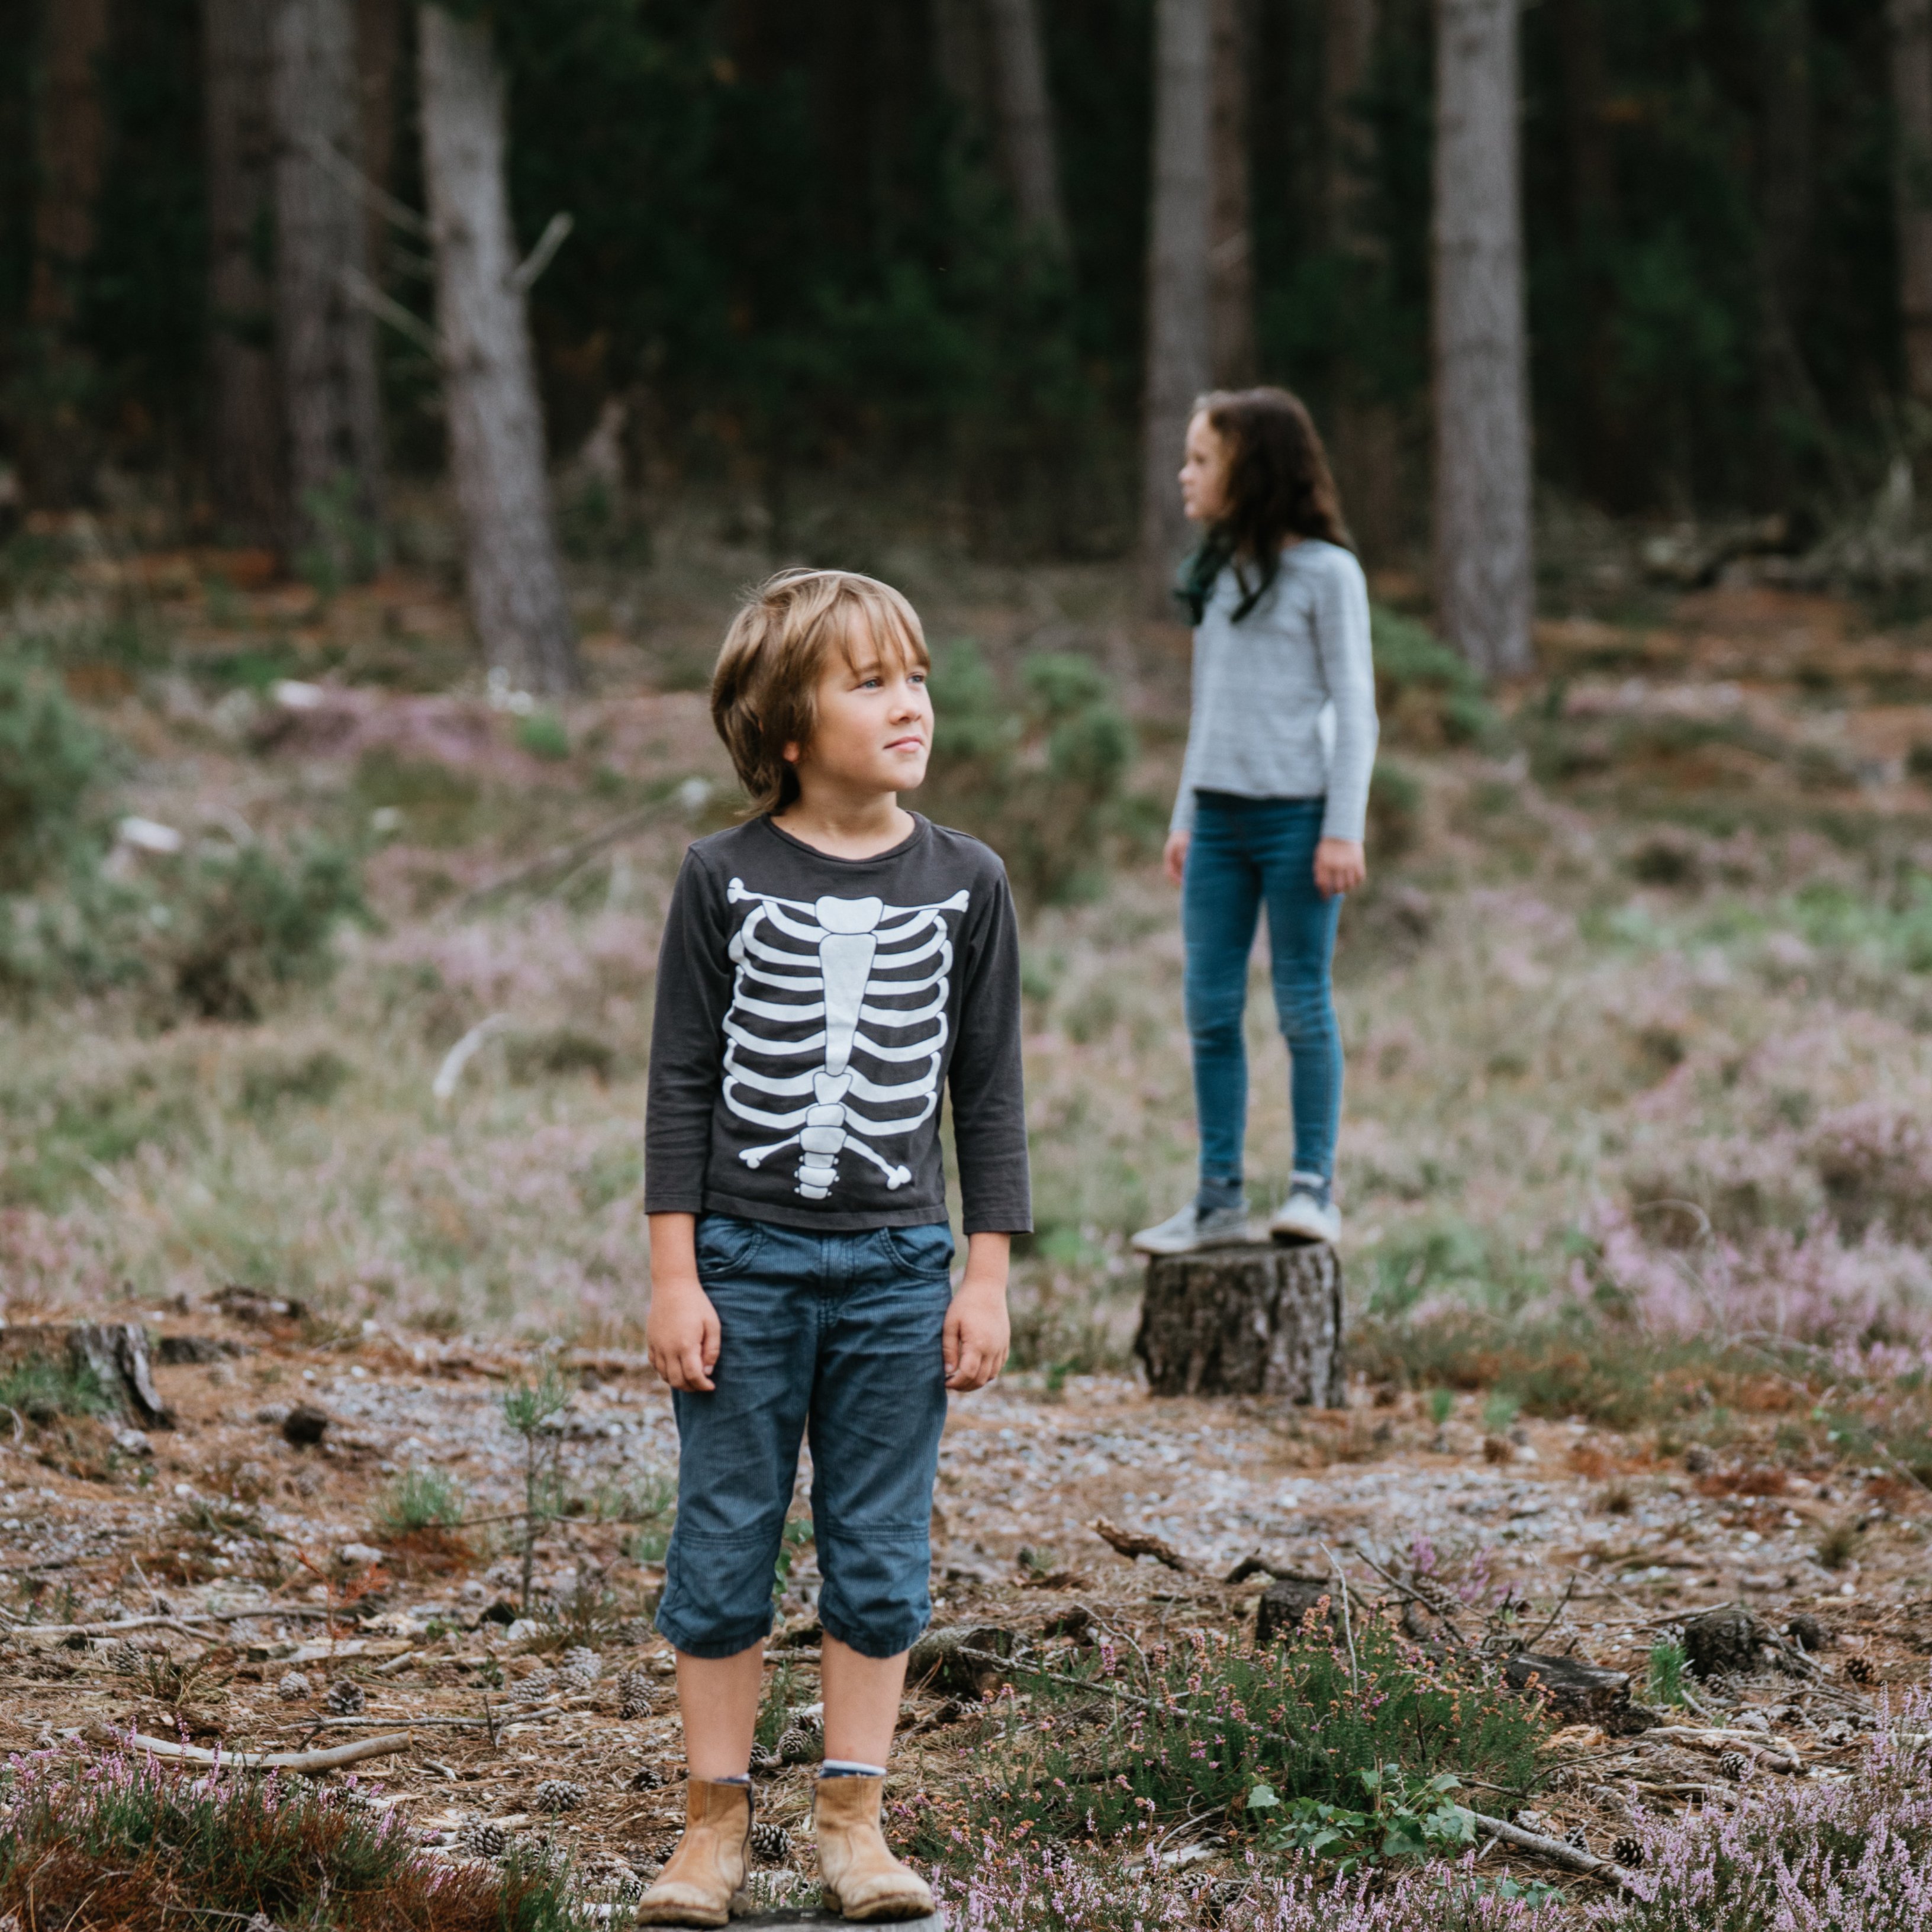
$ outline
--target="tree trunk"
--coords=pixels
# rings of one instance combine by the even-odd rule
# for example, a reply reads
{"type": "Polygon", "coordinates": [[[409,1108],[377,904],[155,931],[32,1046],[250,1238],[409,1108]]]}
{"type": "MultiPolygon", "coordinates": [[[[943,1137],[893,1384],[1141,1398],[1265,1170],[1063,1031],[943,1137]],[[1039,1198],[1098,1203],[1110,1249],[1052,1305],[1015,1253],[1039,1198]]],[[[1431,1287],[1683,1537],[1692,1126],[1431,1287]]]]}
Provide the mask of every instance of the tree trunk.
{"type": "Polygon", "coordinates": [[[1250,209],[1250,102],[1252,45],[1246,0],[1212,0],[1213,59],[1212,144],[1213,187],[1210,236],[1210,373],[1216,388],[1242,388],[1254,382],[1257,364],[1250,209]]]}
{"type": "MultiPolygon", "coordinates": [[[[1352,260],[1365,280],[1378,271],[1386,250],[1366,219],[1367,190],[1376,160],[1375,132],[1360,111],[1361,98],[1371,82],[1381,26],[1381,0],[1327,0],[1323,22],[1323,212],[1329,247],[1352,260]]],[[[1333,403],[1331,458],[1346,515],[1365,561],[1379,562],[1400,551],[1406,535],[1402,436],[1396,410],[1385,398],[1372,392],[1359,368],[1344,366],[1333,403]]]]}
{"type": "Polygon", "coordinates": [[[1530,668],[1532,599],[1531,450],[1519,170],[1516,0],[1437,0],[1437,95],[1432,228],[1435,386],[1435,592],[1440,622],[1450,641],[1478,669],[1490,674],[1521,672],[1530,668]]]}
{"type": "Polygon", "coordinates": [[[554,694],[577,690],[581,682],[555,541],[545,464],[544,430],[506,196],[505,88],[487,23],[460,20],[439,5],[419,9],[420,91],[424,162],[436,268],[436,300],[452,466],[464,529],[469,603],[486,662],[524,688],[554,694]]]}
{"type": "Polygon", "coordinates": [[[351,291],[369,273],[364,199],[356,184],[362,162],[351,0],[274,0],[274,98],[278,145],[275,173],[277,341],[288,437],[289,486],[293,524],[332,575],[343,578],[367,574],[374,566],[382,509],[382,442],[374,320],[351,291]]]}
{"type": "MultiPolygon", "coordinates": [[[[378,189],[391,190],[395,157],[396,83],[404,52],[402,0],[356,0],[355,35],[359,130],[364,173],[378,189]]],[[[387,218],[372,199],[365,206],[366,250],[372,272],[380,281],[388,244],[387,218]]]]}
{"type": "Polygon", "coordinates": [[[74,278],[92,250],[95,208],[105,163],[106,130],[96,68],[109,38],[109,0],[49,0],[44,14],[45,81],[38,121],[38,196],[34,208],[33,262],[28,307],[28,321],[41,328],[56,328],[71,315],[74,278]]]}
{"type": "Polygon", "coordinates": [[[1899,262],[1899,302],[1907,391],[1914,400],[1932,406],[1932,0],[1891,0],[1892,77],[1894,115],[1894,182],[1899,262]]]}
{"type": "Polygon", "coordinates": [[[1150,1390],[1156,1394],[1266,1394],[1310,1406],[1340,1407],[1345,1399],[1342,1279],[1339,1261],[1332,1246],[1246,1244],[1149,1262],[1136,1352],[1146,1366],[1150,1390]]]}
{"type": "Polygon", "coordinates": [[[930,23],[935,69],[942,87],[973,120],[983,125],[992,119],[992,90],[988,75],[990,65],[986,41],[988,20],[982,0],[932,0],[930,23]]]}
{"type": "Polygon", "coordinates": [[[1185,543],[1186,528],[1176,477],[1192,406],[1211,381],[1209,239],[1213,200],[1212,138],[1213,67],[1212,0],[1156,0],[1154,128],[1143,434],[1142,568],[1149,606],[1156,614],[1172,615],[1172,574],[1185,543]]]}
{"type": "Polygon", "coordinates": [[[257,0],[204,0],[205,129],[210,245],[208,478],[212,500],[225,533],[252,543],[279,546],[288,534],[284,472],[284,428],[274,355],[274,290],[270,265],[274,218],[274,132],[269,110],[273,53],[269,14],[257,0]]]}
{"type": "Polygon", "coordinates": [[[986,0],[1003,158],[1024,224],[1060,253],[1066,249],[1067,232],[1060,184],[1055,138],[1042,37],[1035,0],[986,0]]]}

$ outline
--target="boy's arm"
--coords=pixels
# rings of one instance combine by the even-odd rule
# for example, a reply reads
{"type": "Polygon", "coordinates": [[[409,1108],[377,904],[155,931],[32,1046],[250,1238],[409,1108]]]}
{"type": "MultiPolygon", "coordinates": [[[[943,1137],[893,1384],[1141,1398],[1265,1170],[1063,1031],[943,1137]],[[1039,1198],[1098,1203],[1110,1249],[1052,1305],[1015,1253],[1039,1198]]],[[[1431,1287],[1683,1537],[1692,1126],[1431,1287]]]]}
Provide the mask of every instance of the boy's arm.
{"type": "MultiPolygon", "coordinates": [[[[1018,919],[1003,870],[990,878],[986,910],[976,926],[963,936],[958,967],[962,991],[956,1046],[948,1072],[964,1231],[968,1236],[1030,1232],[1032,1226],[1022,1050],[1022,1016],[1018,919]]],[[[974,1274],[969,1248],[968,1279],[974,1274]]]]}
{"type": "Polygon", "coordinates": [[[723,890],[694,854],[688,851],[673,891],[659,951],[648,1082],[645,1141],[645,1207],[647,1215],[702,1214],[712,1118],[722,1077],[722,1021],[732,994],[723,890]]]}

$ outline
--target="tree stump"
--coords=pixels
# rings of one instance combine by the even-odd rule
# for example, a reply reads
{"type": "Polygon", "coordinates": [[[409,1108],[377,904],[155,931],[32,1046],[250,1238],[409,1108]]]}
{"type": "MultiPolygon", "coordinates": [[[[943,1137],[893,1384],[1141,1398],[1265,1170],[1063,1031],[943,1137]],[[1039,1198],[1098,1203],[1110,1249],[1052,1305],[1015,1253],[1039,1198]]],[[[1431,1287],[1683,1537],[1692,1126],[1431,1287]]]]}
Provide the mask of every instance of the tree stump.
{"type": "Polygon", "coordinates": [[[173,1418],[160,1400],[152,1382],[147,1332],[139,1323],[89,1323],[74,1324],[17,1324],[0,1328],[0,1365],[10,1367],[36,1359],[64,1367],[71,1376],[90,1375],[122,1422],[146,1428],[173,1426],[173,1418]]]}
{"type": "Polygon", "coordinates": [[[1146,1366],[1150,1390],[1156,1394],[1261,1394],[1312,1406],[1341,1407],[1345,1401],[1342,1277],[1336,1251],[1327,1245],[1244,1244],[1150,1260],[1136,1352],[1146,1366]]]}

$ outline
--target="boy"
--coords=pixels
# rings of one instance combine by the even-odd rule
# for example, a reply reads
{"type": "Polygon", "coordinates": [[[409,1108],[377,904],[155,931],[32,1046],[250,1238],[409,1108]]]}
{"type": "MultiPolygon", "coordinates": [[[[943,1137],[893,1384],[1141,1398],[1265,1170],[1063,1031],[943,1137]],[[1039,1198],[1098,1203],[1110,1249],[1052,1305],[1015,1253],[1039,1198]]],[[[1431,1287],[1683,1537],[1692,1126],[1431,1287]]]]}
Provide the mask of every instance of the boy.
{"type": "Polygon", "coordinates": [[[932,1910],[926,1883],[889,1852],[878,1821],[908,1650],[927,1622],[929,1513],[947,1396],[990,1382],[1006,1357],[1009,1235],[1030,1228],[1016,919],[1002,866],[986,847],[902,809],[896,795],[923,779],[932,735],[926,649],[916,616],[897,591],[850,572],[799,570],[770,579],[734,620],[713,674],[712,713],[757,815],[689,848],[672,898],[658,966],[646,1139],[652,1287],[647,1335],[651,1360],[672,1388],[680,1439],[680,1502],[657,1624],[676,1648],[688,1777],[686,1835],[638,1911],[642,1924],[723,1926],[744,1884],[752,1807],[748,1772],[776,1558],[803,1433],[812,1445],[812,1520],[820,1566],[824,1753],[813,1811],[826,1905],[854,1920],[905,1919],[932,1910]],[[938,1132],[942,1082],[950,1086],[968,1257],[956,1294],[938,1132]]]}

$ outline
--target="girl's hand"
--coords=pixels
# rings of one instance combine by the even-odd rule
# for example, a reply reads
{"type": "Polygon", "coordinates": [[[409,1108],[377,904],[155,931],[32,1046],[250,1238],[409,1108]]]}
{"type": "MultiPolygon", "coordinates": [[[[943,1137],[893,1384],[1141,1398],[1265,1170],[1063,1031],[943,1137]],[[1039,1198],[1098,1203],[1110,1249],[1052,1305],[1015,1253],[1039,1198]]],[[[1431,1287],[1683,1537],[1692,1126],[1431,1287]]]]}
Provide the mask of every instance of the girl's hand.
{"type": "Polygon", "coordinates": [[[1010,1348],[1010,1325],[1006,1297],[1011,1238],[1005,1234],[978,1233],[968,1237],[968,1261],[962,1282],[950,1304],[944,1327],[942,1346],[947,1389],[960,1393],[970,1392],[992,1382],[1004,1364],[1010,1348]]]}
{"type": "Polygon", "coordinates": [[[1318,842],[1313,863],[1314,880],[1318,890],[1324,898],[1358,890],[1366,877],[1364,844],[1359,841],[1324,838],[1318,842]]]}
{"type": "Polygon", "coordinates": [[[1172,884],[1179,886],[1183,882],[1186,860],[1190,842],[1190,835],[1186,830],[1171,832],[1166,842],[1162,856],[1162,865],[1165,875],[1172,884]]]}

